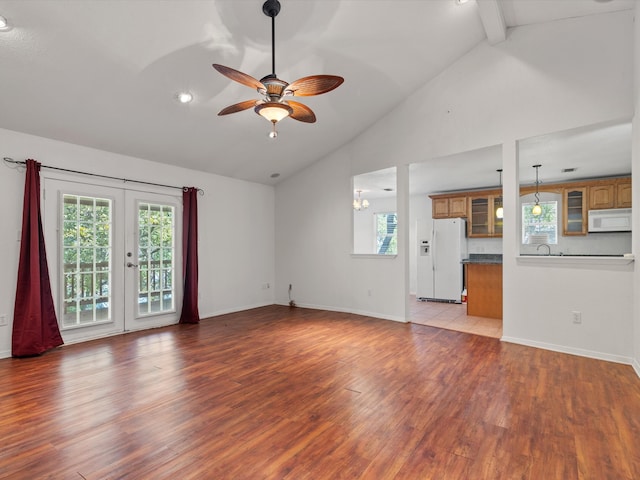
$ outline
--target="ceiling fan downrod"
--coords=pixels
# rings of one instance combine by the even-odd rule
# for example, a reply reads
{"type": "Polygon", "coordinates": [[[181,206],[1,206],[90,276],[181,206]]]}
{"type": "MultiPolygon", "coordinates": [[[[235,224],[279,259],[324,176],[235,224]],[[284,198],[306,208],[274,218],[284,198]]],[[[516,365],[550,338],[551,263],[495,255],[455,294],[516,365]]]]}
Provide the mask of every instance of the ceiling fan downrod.
{"type": "Polygon", "coordinates": [[[272,75],[276,78],[275,67],[275,18],[280,11],[281,7],[279,0],[267,0],[263,5],[263,13],[267,16],[271,17],[272,29],[272,75]]]}

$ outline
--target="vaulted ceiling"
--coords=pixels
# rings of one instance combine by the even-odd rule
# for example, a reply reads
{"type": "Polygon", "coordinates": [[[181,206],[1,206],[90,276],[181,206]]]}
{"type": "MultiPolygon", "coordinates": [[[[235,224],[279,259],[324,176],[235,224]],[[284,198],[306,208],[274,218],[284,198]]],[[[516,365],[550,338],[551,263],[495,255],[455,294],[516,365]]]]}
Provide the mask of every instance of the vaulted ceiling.
{"type": "Polygon", "coordinates": [[[632,8],[634,0],[472,0],[461,5],[455,0],[281,0],[282,8],[276,19],[276,74],[289,82],[308,75],[329,74],[344,76],[345,84],[327,94],[299,99],[315,111],[318,121],[311,125],[287,118],[278,124],[279,137],[269,139],[270,124],[250,110],[227,116],[216,116],[222,108],[241,101],[260,98],[256,92],[217,73],[210,65],[217,62],[259,78],[271,72],[271,20],[262,13],[262,0],[164,0],[130,1],[78,0],[0,0],[0,14],[9,21],[9,29],[0,32],[0,127],[155,161],[271,185],[305,167],[348,142],[480,42],[499,43],[509,27],[632,8]],[[177,102],[176,93],[189,90],[194,98],[188,105],[177,102]]]}

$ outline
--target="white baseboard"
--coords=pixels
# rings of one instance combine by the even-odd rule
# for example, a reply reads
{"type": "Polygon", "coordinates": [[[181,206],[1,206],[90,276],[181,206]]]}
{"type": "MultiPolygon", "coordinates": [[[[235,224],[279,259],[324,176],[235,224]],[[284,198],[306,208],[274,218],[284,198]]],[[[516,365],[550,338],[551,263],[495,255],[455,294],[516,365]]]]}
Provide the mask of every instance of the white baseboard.
{"type": "Polygon", "coordinates": [[[273,302],[267,302],[265,303],[260,303],[248,305],[241,306],[228,309],[217,310],[213,312],[204,313],[200,313],[200,320],[205,319],[210,317],[214,317],[227,314],[240,312],[243,311],[266,306],[273,305],[273,302]]]}
{"type": "MultiPolygon", "coordinates": [[[[360,310],[346,309],[335,307],[331,307],[323,305],[309,304],[301,304],[295,303],[297,307],[319,310],[332,311],[336,312],[347,313],[364,316],[376,318],[386,320],[390,320],[399,322],[406,323],[406,319],[402,317],[389,315],[383,315],[379,313],[375,312],[371,312],[360,310]]],[[[280,305],[289,305],[287,304],[277,304],[280,305]]]]}
{"type": "Polygon", "coordinates": [[[640,376],[640,363],[638,359],[636,358],[634,358],[631,365],[639,378],[640,376]]]}
{"type": "Polygon", "coordinates": [[[351,311],[351,313],[358,315],[388,320],[404,323],[407,323],[407,320],[403,317],[396,316],[392,315],[383,315],[378,313],[356,310],[355,311],[351,311]]]}
{"type": "MultiPolygon", "coordinates": [[[[501,341],[523,345],[563,353],[590,358],[624,364],[631,365],[634,363],[632,358],[619,355],[610,354],[606,353],[559,345],[519,338],[504,336],[502,336],[501,341]]],[[[635,367],[637,374],[640,370],[640,369],[635,367]]]]}

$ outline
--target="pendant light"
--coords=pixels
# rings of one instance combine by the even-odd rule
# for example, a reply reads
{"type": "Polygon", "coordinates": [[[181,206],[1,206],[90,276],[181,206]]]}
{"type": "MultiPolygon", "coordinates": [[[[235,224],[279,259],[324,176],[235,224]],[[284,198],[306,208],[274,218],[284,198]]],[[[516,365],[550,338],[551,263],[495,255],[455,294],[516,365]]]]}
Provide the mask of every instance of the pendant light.
{"type": "Polygon", "coordinates": [[[497,172],[499,172],[499,182],[501,193],[499,197],[497,198],[499,205],[496,210],[495,213],[496,218],[501,219],[503,219],[504,211],[503,212],[502,199],[502,169],[497,169],[497,172]]]}
{"type": "Polygon", "coordinates": [[[542,211],[542,209],[540,205],[539,204],[539,190],[538,192],[539,182],[538,172],[541,165],[542,164],[538,164],[533,166],[536,170],[536,180],[535,184],[536,188],[535,195],[535,204],[532,209],[532,215],[537,216],[541,215],[542,211]]]}

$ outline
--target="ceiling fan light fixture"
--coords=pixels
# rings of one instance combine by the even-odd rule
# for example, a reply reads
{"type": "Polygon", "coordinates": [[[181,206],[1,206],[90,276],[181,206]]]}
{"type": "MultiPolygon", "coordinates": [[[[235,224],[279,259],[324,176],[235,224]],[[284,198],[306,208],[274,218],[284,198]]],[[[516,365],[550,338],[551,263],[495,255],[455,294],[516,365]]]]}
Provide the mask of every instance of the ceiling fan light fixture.
{"type": "Polygon", "coordinates": [[[0,15],[0,30],[9,30],[9,24],[6,18],[0,15]]]}
{"type": "Polygon", "coordinates": [[[255,107],[255,112],[274,124],[285,118],[293,113],[293,109],[288,105],[283,103],[275,102],[266,102],[261,104],[260,104],[255,107]]]}
{"type": "Polygon", "coordinates": [[[296,96],[313,96],[329,92],[341,85],[345,81],[342,77],[331,75],[313,75],[300,78],[291,83],[278,79],[275,72],[275,18],[280,11],[280,2],[276,0],[266,0],[263,6],[263,13],[271,19],[272,72],[259,80],[249,75],[229,67],[215,63],[212,65],[218,72],[234,81],[257,90],[264,99],[255,101],[248,100],[231,105],[221,110],[217,115],[221,116],[246,110],[253,107],[254,111],[272,123],[273,129],[269,136],[274,139],[277,135],[276,123],[285,118],[289,117],[304,123],[315,123],[316,119],[315,115],[311,109],[302,103],[291,100],[285,102],[283,97],[296,96]]]}

